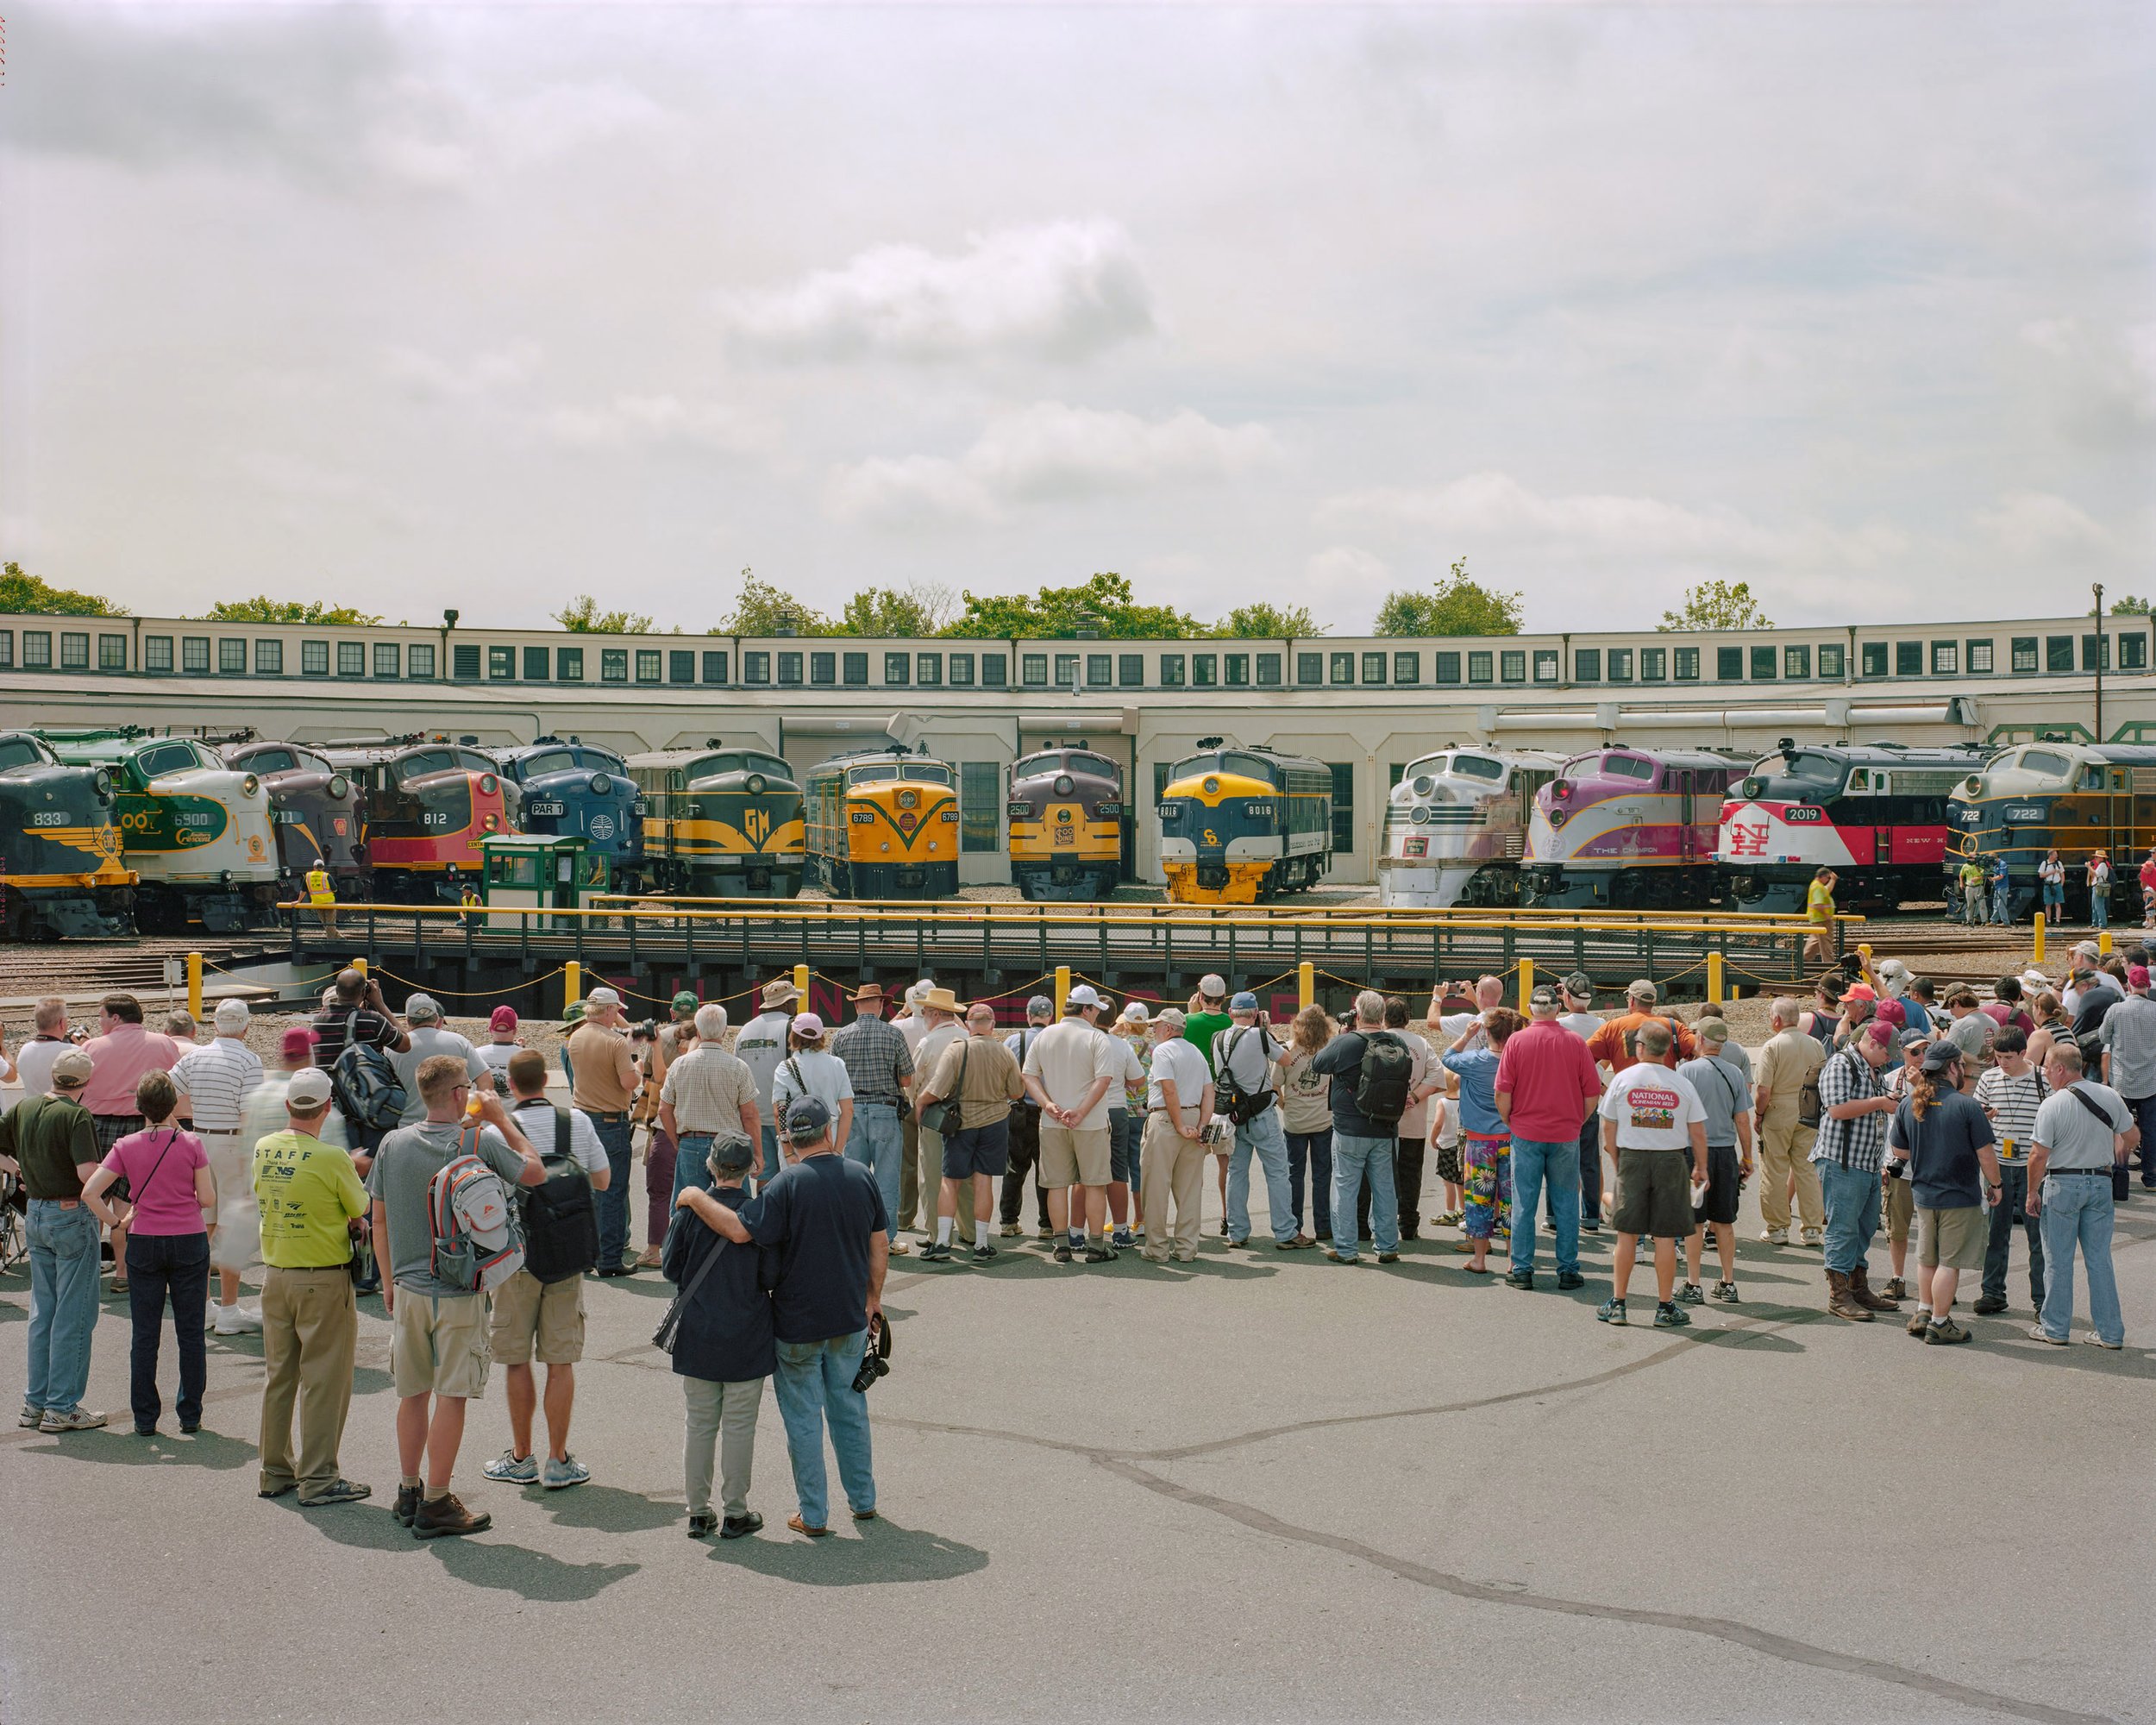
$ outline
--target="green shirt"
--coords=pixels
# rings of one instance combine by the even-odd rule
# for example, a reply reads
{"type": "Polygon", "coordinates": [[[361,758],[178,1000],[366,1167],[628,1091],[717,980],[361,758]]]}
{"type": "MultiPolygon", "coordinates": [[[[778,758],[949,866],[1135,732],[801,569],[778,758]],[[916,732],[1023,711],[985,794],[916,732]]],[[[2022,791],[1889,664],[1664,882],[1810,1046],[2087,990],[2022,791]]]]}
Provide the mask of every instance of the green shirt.
{"type": "Polygon", "coordinates": [[[1213,1052],[1214,1038],[1221,1031],[1232,1026],[1234,1021],[1227,1013],[1200,1013],[1189,1014],[1186,1019],[1183,1034],[1184,1039],[1196,1046],[1206,1059],[1209,1072],[1213,1070],[1213,1052]]]}
{"type": "Polygon", "coordinates": [[[101,1162],[95,1127],[88,1110],[72,1098],[38,1096],[25,1099],[0,1120],[0,1155],[10,1156],[21,1165],[24,1192],[34,1200],[79,1200],[83,1187],[78,1166],[101,1162]]]}
{"type": "Polygon", "coordinates": [[[347,1222],[364,1214],[368,1201],[349,1154],[342,1148],[290,1128],[263,1136],[255,1145],[252,1182],[260,1213],[260,1246],[265,1263],[273,1267],[292,1269],[336,1267],[348,1263],[352,1252],[347,1222]]]}

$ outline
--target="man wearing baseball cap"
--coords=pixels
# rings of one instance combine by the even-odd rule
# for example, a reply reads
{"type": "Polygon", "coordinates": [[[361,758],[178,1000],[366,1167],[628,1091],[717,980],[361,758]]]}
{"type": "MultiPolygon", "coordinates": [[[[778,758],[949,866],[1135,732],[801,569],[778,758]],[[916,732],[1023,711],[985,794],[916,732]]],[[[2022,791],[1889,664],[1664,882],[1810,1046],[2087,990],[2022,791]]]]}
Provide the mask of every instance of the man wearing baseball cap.
{"type": "MultiPolygon", "coordinates": [[[[2140,1181],[2144,1188],[2156,1189],[2156,999],[2150,998],[2150,969],[2136,963],[2128,969],[2128,994],[2103,1015],[2099,1032],[2102,1044],[2101,1082],[2118,1094],[2140,1128],[2140,1181]]],[[[2120,1164],[2114,1177],[2113,1195],[2115,1201],[2126,1196],[2125,1164],[2120,1164]]]]}
{"type": "Polygon", "coordinates": [[[1505,1040],[1493,1084],[1494,1102],[1511,1134],[1514,1201],[1508,1283],[1516,1288],[1532,1289],[1537,1212],[1546,1181],[1554,1203],[1555,1259],[1559,1289],[1568,1291],[1584,1286],[1579,1266],[1579,1114],[1582,1107],[1594,1108],[1601,1095],[1601,1081],[1584,1042],[1558,1022],[1559,1000],[1557,988],[1542,983],[1530,992],[1528,1027],[1505,1040]]]}
{"type": "Polygon", "coordinates": [[[442,1006],[431,996],[416,991],[406,998],[403,1013],[408,1029],[407,1047],[390,1057],[408,1098],[399,1125],[411,1125],[425,1119],[427,1109],[418,1095],[416,1076],[422,1061],[437,1056],[452,1056],[463,1061],[468,1076],[492,1088],[492,1070],[467,1038],[444,1026],[442,1006]]]}
{"type": "Polygon", "coordinates": [[[497,1095],[508,1095],[507,1066],[520,1047],[518,1016],[513,1008],[505,1004],[495,1007],[489,1019],[489,1040],[476,1050],[492,1074],[497,1095]]]}
{"type": "Polygon", "coordinates": [[[28,1203],[31,1297],[27,1339],[28,1368],[20,1425],[58,1433],[103,1427],[108,1415],[80,1406],[87,1387],[92,1334],[98,1316],[99,1232],[96,1215],[80,1201],[84,1183],[98,1170],[100,1156],[93,1119],[79,1100],[95,1070],[89,1054],[70,1048],[53,1061],[47,1095],[26,1098],[0,1119],[0,1154],[16,1161],[28,1203]]]}
{"type": "MultiPolygon", "coordinates": [[[[1183,1037],[1199,1049],[1211,1072],[1215,1043],[1220,1033],[1230,1027],[1232,1021],[1226,1010],[1228,987],[1224,977],[1210,972],[1200,979],[1195,995],[1188,1003],[1183,1037]]],[[[1213,1145],[1217,1183],[1224,1215],[1220,1227],[1224,1238],[1229,1231],[1225,1213],[1231,1145],[1225,1140],[1213,1145]]]]}
{"type": "Polygon", "coordinates": [[[604,1278],[632,1275],[638,1264],[625,1258],[628,1239],[630,1169],[634,1157],[630,1110],[642,1080],[626,1029],[626,1016],[620,994],[611,987],[598,987],[586,995],[582,1020],[568,1038],[566,1050],[573,1073],[572,1104],[590,1120],[605,1149],[611,1175],[607,1187],[596,1194],[599,1240],[597,1275],[604,1278]]]}
{"type": "Polygon", "coordinates": [[[1288,1176],[1286,1144],[1272,1078],[1274,1065],[1282,1051],[1262,1019],[1256,994],[1243,990],[1230,1000],[1230,1027],[1216,1034],[1212,1063],[1222,1111],[1234,1125],[1225,1203],[1229,1246],[1240,1247],[1248,1241],[1251,1227],[1248,1208],[1250,1160],[1256,1155],[1267,1182],[1269,1214],[1277,1250],[1299,1250],[1315,1245],[1314,1237],[1300,1233],[1288,1176]]]}
{"type": "Polygon", "coordinates": [[[1031,1042],[1023,1070],[1027,1090],[1040,1108],[1040,1179],[1047,1190],[1050,1223],[1056,1234],[1054,1255],[1058,1262],[1071,1263],[1075,1247],[1083,1245],[1087,1264],[1111,1262],[1119,1255],[1106,1239],[1106,1193],[1111,1170],[1107,1096],[1122,1068],[1109,1038],[1094,1023],[1103,1003],[1092,988],[1081,983],[1069,990],[1062,1019],[1031,1042]],[[1085,1188],[1083,1233],[1069,1215],[1069,1187],[1085,1188]]]}
{"type": "MultiPolygon", "coordinates": [[[[1600,1137],[1598,1067],[1598,1095],[1595,1101],[1588,1103],[1578,1136],[1581,1182],[1581,1226],[1589,1233],[1599,1233],[1601,1224],[1602,1180],[1600,1137]]],[[[1564,976],[1559,986],[1560,1012],[1556,1021],[1586,1044],[1601,1028],[1603,1020],[1593,1011],[1594,987],[1591,977],[1583,970],[1564,976]]],[[[1548,1213],[1554,1231],[1555,1211],[1548,1213]]]]}
{"type": "Polygon", "coordinates": [[[371,1488],[343,1478],[337,1457],[351,1400],[359,1321],[349,1270],[354,1225],[367,1212],[367,1200],[348,1153],[322,1138],[321,1127],[331,1118],[329,1076],[309,1069],[291,1074],[284,1088],[285,1128],[264,1135],[254,1147],[250,1179],[260,1216],[260,1247],[266,1267],[261,1295],[265,1378],[259,1441],[258,1496],[276,1498],[297,1488],[302,1507],[324,1507],[365,1499],[371,1488]],[[291,1427],[297,1404],[300,1437],[297,1461],[292,1452],[291,1427]]]}
{"type": "Polygon", "coordinates": [[[760,1012],[740,1028],[732,1051],[749,1069],[756,1084],[763,1120],[761,1135],[763,1156],[757,1175],[766,1183],[777,1175],[780,1161],[775,1115],[773,1112],[773,1081],[787,1052],[792,1022],[799,993],[790,977],[780,976],[765,984],[761,992],[760,1012]]]}

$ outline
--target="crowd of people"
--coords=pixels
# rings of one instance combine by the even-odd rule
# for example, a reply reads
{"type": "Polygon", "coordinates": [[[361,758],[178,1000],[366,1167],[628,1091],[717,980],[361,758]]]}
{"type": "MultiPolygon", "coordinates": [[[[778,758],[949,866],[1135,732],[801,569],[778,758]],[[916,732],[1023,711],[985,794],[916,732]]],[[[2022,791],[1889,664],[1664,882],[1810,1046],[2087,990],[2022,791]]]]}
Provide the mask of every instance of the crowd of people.
{"type": "Polygon", "coordinates": [[[1585,974],[1535,985],[1515,1011],[1499,977],[1439,984],[1418,1019],[1403,998],[1363,990],[1338,1018],[1312,1004],[1277,1027],[1256,995],[1207,975],[1185,1007],[1109,1000],[1087,983],[1027,1001],[1020,1027],[924,978],[896,1001],[864,982],[834,1029],[777,978],[737,1031],[724,1006],[678,994],[664,1026],[633,1026],[616,989],[592,988],[560,1051],[569,1105],[550,1100],[555,1074],[505,1006],[475,1044],[422,992],[392,1013],[373,977],[342,971],[310,1021],[283,1030],[273,1070],[248,1045],[248,1007],[220,1002],[206,1042],[184,1013],[153,1032],[134,996],[107,995],[90,1036],[51,998],[11,1063],[22,1098],[0,1121],[0,1163],[26,1207],[32,1287],[22,1426],[63,1434],[108,1423],[85,1402],[104,1254],[131,1314],[130,1414],[138,1434],[160,1427],[161,1340],[168,1317],[177,1344],[180,1430],[202,1422],[208,1335],[262,1334],[260,1493],[314,1509],[368,1497],[341,1469],[363,1295],[379,1293],[390,1328],[400,1521],[423,1540],[487,1527],[451,1490],[471,1402],[503,1367],[509,1441],[482,1473],[494,1484],[567,1490],[592,1477],[569,1446],[590,1279],[660,1271],[677,1289],[659,1339],[684,1385],[684,1482],[692,1536],[742,1537],[763,1525],[749,1504],[757,1412],[768,1379],[786,1434],[801,1534],[828,1534],[827,1439],[852,1517],[877,1515],[866,1391],[888,1366],[881,1290],[893,1257],[989,1269],[1030,1231],[1059,1264],[1194,1263],[1210,1183],[1226,1251],[1257,1248],[1250,1189],[1262,1177],[1271,1248],[1352,1266],[1447,1230],[1466,1273],[1534,1290],[1544,1225],[1557,1291],[1583,1289],[1582,1234],[1613,1230],[1611,1288],[1595,1315],[1620,1326],[1644,1257],[1658,1328],[1685,1327],[1689,1306],[1740,1302],[1735,1241],[1741,1191],[1757,1176],[1764,1245],[1821,1254],[1827,1311],[1853,1323],[1892,1312],[1927,1344],[1970,1340],[1954,1314],[1964,1275],[1980,1277],[1976,1314],[2005,1312],[2013,1236],[2022,1233],[2036,1339],[2069,1342],[2078,1261],[2097,1345],[2123,1346],[2110,1231],[2137,1146],[2143,1185],[2156,1188],[2156,1011],[2146,952],[2083,945],[2062,983],[2034,969],[1977,995],[1860,957],[1823,973],[1809,1002],[1777,999],[1756,1059],[1711,1007],[1683,1023],[1644,979],[1606,1016],[1585,974]],[[631,1240],[630,1187],[642,1159],[645,1243],[631,1240]],[[1890,1274],[1875,1285],[1869,1256],[1883,1232],[1890,1274]]]}

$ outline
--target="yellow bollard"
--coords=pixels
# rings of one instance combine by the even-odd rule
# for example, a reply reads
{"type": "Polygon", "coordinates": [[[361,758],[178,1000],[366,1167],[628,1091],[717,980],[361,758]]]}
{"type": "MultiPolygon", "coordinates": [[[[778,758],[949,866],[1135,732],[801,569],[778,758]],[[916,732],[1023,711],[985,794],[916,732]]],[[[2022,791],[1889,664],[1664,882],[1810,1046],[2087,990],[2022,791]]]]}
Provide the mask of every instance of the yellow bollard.
{"type": "Polygon", "coordinates": [[[2033,963],[2040,965],[2044,960],[2046,950],[2046,919],[2043,913],[2040,911],[2034,913],[2033,919],[2033,963]]]}
{"type": "Polygon", "coordinates": [[[1518,962],[1519,980],[1518,984],[1519,1009],[1524,1013],[1526,1009],[1529,997],[1534,986],[1534,961],[1531,958],[1523,957],[1518,962]]]}
{"type": "Polygon", "coordinates": [[[355,969],[364,977],[369,974],[369,961],[364,957],[356,957],[351,962],[349,968],[355,969]]]}
{"type": "Polygon", "coordinates": [[[1710,951],[1706,957],[1708,1004],[1711,1007],[1719,1009],[1724,1002],[1723,955],[1718,951],[1710,951]]]}
{"type": "Polygon", "coordinates": [[[1069,965],[1058,965],[1055,973],[1055,1008],[1059,1021],[1069,994],[1071,984],[1071,972],[1069,965]]]}
{"type": "Polygon", "coordinates": [[[2106,927],[2099,931],[2097,945],[2101,956],[2109,956],[2112,950],[2112,942],[2109,928],[2106,927]]]}
{"type": "Polygon", "coordinates": [[[1299,1008],[1307,1008],[1314,1003],[1314,964],[1306,960],[1298,965],[1298,982],[1299,1008]]]}
{"type": "Polygon", "coordinates": [[[796,1011],[805,1013],[812,1010],[810,1000],[811,974],[809,964],[799,963],[793,967],[793,978],[799,997],[796,1011]]]}
{"type": "Polygon", "coordinates": [[[188,1012],[199,1024],[204,1013],[203,983],[203,957],[199,951],[191,951],[186,957],[188,1012]]]}
{"type": "Polygon", "coordinates": [[[581,963],[578,961],[571,960],[565,966],[564,994],[564,1018],[567,1016],[569,1007],[577,1003],[581,997],[581,963]]]}

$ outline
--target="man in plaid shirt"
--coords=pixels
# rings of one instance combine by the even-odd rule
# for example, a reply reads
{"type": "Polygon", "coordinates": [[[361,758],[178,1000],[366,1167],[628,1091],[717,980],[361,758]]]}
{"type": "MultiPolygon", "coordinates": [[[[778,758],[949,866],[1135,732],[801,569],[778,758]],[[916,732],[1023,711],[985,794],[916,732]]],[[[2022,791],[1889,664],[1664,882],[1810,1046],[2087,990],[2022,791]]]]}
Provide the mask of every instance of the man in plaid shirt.
{"type": "Polygon", "coordinates": [[[1851,1321],[1871,1321],[1873,1311],[1897,1309],[1869,1287],[1867,1255],[1870,1239],[1877,1230],[1882,1201],[1882,1168],[1888,1118],[1899,1101],[1885,1091],[1879,1070],[1893,1059],[1894,1032],[1877,1021],[1865,1026],[1822,1067],[1817,1080],[1823,1118],[1810,1158],[1818,1168],[1826,1211],[1825,1261],[1832,1313],[1851,1321]]]}
{"type": "Polygon", "coordinates": [[[860,984],[852,998],[857,1016],[832,1037],[830,1049],[846,1066],[853,1089],[853,1130],[845,1145],[845,1157],[868,1167],[882,1195],[887,1218],[887,1237],[894,1251],[904,1250],[896,1242],[901,1171],[905,1150],[903,1118],[909,1107],[915,1071],[913,1055],[904,1034],[882,1017],[886,997],[879,984],[860,984]]]}

